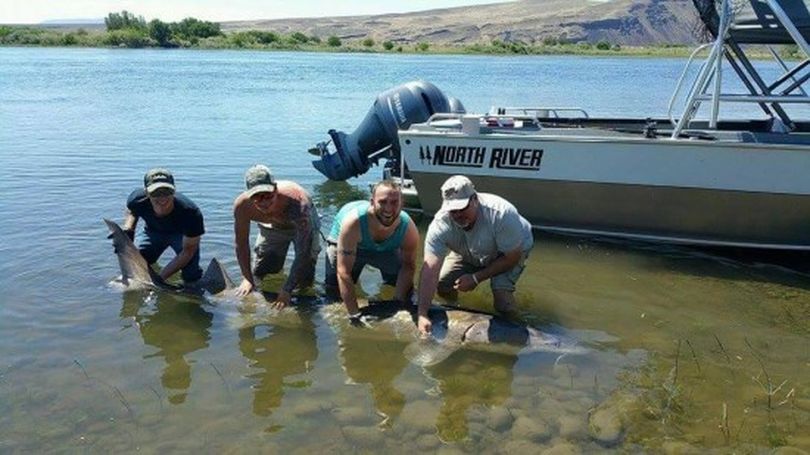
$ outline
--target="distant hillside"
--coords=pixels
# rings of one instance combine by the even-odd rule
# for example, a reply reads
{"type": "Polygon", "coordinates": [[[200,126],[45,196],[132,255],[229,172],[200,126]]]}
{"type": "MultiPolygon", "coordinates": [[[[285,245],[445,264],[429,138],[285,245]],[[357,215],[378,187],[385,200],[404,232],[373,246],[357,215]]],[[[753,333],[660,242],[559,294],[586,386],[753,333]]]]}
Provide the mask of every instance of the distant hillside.
{"type": "Polygon", "coordinates": [[[571,42],[587,41],[593,43],[603,40],[621,45],[691,44],[697,42],[696,28],[699,21],[691,0],[615,0],[603,1],[581,0],[520,0],[514,2],[442,9],[410,13],[369,16],[355,16],[222,22],[222,31],[232,31],[254,29],[286,33],[299,32],[320,37],[336,36],[344,40],[372,38],[378,42],[387,40],[397,43],[471,44],[476,43],[488,43],[494,40],[538,43],[548,40],[571,42]]]}

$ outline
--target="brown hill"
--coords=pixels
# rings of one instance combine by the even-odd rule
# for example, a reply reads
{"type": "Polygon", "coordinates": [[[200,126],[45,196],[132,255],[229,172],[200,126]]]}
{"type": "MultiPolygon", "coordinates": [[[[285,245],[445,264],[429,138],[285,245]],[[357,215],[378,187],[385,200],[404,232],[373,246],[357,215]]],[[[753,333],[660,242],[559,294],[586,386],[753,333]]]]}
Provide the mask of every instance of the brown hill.
{"type": "Polygon", "coordinates": [[[223,31],[255,29],[286,33],[299,32],[320,37],[336,36],[344,40],[372,38],[378,42],[388,40],[397,43],[425,42],[439,44],[459,44],[488,43],[495,40],[537,43],[547,38],[571,42],[596,42],[602,40],[621,45],[689,44],[696,43],[695,31],[698,21],[691,0],[520,0],[506,3],[439,9],[411,13],[368,16],[354,16],[222,22],[223,31]]]}

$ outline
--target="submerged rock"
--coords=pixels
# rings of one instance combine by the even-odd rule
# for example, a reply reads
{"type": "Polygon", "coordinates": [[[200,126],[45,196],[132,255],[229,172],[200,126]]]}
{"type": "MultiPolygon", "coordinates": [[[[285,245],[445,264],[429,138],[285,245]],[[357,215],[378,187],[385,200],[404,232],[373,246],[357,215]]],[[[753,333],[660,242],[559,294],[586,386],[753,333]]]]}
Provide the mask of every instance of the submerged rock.
{"type": "Polygon", "coordinates": [[[501,407],[496,407],[491,409],[487,416],[486,422],[486,426],[491,429],[498,432],[505,431],[510,428],[514,420],[512,415],[507,408],[501,407]]]}
{"type": "Polygon", "coordinates": [[[615,409],[611,408],[598,409],[592,413],[589,419],[588,430],[590,436],[599,443],[606,446],[612,446],[617,444],[622,440],[624,428],[619,415],[615,409]]]}
{"type": "Polygon", "coordinates": [[[570,440],[577,440],[584,439],[587,434],[586,423],[585,418],[573,416],[565,415],[558,418],[560,437],[570,440]]]}
{"type": "Polygon", "coordinates": [[[350,426],[342,428],[342,431],[347,441],[354,446],[365,448],[372,448],[377,447],[384,442],[382,434],[376,427],[370,427],[350,426]]]}
{"type": "Polygon", "coordinates": [[[578,447],[570,443],[566,442],[562,442],[552,446],[552,447],[543,451],[541,455],[580,455],[581,451],[578,447]]]}
{"type": "Polygon", "coordinates": [[[698,449],[686,442],[680,441],[666,441],[662,446],[663,452],[667,455],[696,455],[702,452],[698,449]]]}
{"type": "Polygon", "coordinates": [[[540,453],[544,448],[544,446],[528,440],[510,440],[504,444],[500,452],[498,453],[517,454],[533,454],[540,453]]]}
{"type": "Polygon", "coordinates": [[[433,434],[436,430],[436,417],[437,411],[434,404],[427,400],[421,400],[412,403],[404,409],[397,422],[400,427],[406,428],[412,432],[420,434],[433,434]]]}
{"type": "Polygon", "coordinates": [[[806,455],[809,453],[806,451],[795,447],[785,446],[784,447],[780,447],[776,449],[771,453],[774,455],[806,455]]]}
{"type": "Polygon", "coordinates": [[[441,441],[434,435],[428,435],[426,434],[421,436],[416,440],[416,444],[419,449],[425,451],[433,451],[437,449],[441,445],[441,441]]]}
{"type": "Polygon", "coordinates": [[[515,439],[524,439],[536,442],[543,442],[549,440],[552,434],[551,430],[546,422],[538,418],[521,417],[517,418],[512,426],[512,434],[515,439]]]}

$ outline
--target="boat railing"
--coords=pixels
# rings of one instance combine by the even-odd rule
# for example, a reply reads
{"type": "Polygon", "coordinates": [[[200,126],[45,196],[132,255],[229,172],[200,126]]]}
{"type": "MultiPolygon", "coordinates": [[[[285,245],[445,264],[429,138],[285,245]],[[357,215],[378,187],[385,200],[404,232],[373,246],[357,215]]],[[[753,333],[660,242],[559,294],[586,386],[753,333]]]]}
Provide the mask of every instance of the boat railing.
{"type": "Polygon", "coordinates": [[[578,114],[578,117],[588,119],[589,115],[584,109],[575,107],[502,107],[493,106],[489,112],[495,115],[521,115],[533,117],[538,119],[555,118],[572,118],[572,115],[561,115],[562,113],[569,113],[578,114]]]}
{"type": "MultiPolygon", "coordinates": [[[[695,49],[690,56],[676,84],[676,87],[669,102],[667,115],[673,127],[677,125],[677,121],[674,116],[674,107],[677,100],[681,93],[682,88],[688,72],[695,58],[700,52],[713,45],[713,43],[706,43],[695,49]]],[[[697,80],[698,79],[693,79],[690,89],[690,94],[694,90],[697,80]]],[[[705,61],[703,63],[705,66],[705,61]]]]}
{"type": "Polygon", "coordinates": [[[463,129],[465,120],[472,119],[474,124],[484,127],[488,127],[519,128],[525,126],[532,125],[539,128],[539,123],[537,117],[529,115],[520,115],[472,114],[450,113],[434,113],[424,124],[434,128],[442,128],[463,129]]]}
{"type": "Polygon", "coordinates": [[[772,131],[788,132],[794,129],[794,124],[781,104],[810,104],[810,99],[802,86],[810,77],[810,72],[801,73],[810,63],[810,46],[803,33],[797,27],[793,19],[807,16],[807,8],[805,3],[788,4],[793,8],[790,15],[785,11],[777,0],[748,0],[760,21],[769,20],[760,24],[735,23],[735,17],[741,10],[733,0],[724,0],[719,6],[719,17],[716,23],[715,41],[697,48],[690,57],[670,101],[668,116],[674,126],[671,137],[676,140],[695,117],[702,103],[710,102],[709,129],[716,129],[718,124],[720,102],[747,103],[758,104],[762,110],[773,122],[772,131]],[[747,43],[766,44],[784,73],[769,84],[762,78],[740,46],[747,43]],[[681,93],[685,76],[695,56],[708,47],[712,48],[694,80],[684,103],[680,119],[675,119],[673,112],[675,101],[681,93]],[[769,44],[785,44],[786,39],[793,42],[804,54],[805,60],[790,69],[769,44]],[[724,60],[728,62],[749,93],[724,93],[722,80],[724,60]],[[759,24],[763,33],[781,32],[780,38],[758,37],[749,32],[759,24]],[[771,10],[767,15],[763,8],[771,10]]]}

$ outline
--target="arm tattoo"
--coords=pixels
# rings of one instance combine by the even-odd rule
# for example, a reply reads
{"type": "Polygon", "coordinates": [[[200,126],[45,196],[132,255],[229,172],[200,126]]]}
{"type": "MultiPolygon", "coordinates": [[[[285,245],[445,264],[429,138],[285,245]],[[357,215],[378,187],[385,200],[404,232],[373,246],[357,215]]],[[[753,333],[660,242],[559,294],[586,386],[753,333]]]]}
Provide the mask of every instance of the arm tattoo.
{"type": "Polygon", "coordinates": [[[352,256],[355,254],[355,250],[343,249],[340,250],[341,255],[346,256],[352,256]]]}

